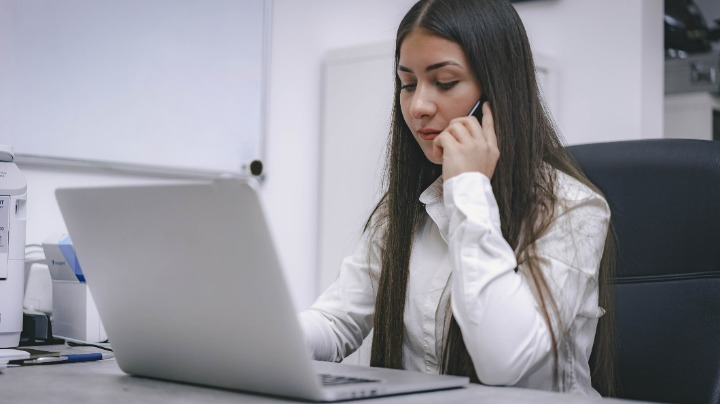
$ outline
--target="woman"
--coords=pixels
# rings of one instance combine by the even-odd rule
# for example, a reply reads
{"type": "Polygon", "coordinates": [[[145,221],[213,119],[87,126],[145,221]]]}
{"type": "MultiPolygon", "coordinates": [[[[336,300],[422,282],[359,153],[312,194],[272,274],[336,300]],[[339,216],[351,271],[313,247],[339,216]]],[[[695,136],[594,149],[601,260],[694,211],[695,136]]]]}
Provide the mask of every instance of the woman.
{"type": "Polygon", "coordinates": [[[596,360],[598,376],[591,379],[603,393],[610,394],[612,377],[610,345],[609,291],[604,280],[612,274],[608,204],[567,155],[539,96],[531,53],[524,27],[513,7],[505,0],[421,0],[404,16],[397,33],[395,95],[385,183],[386,192],[365,226],[363,240],[355,253],[343,261],[339,277],[300,318],[309,345],[316,359],[339,361],[358,347],[373,328],[371,365],[469,376],[475,382],[597,395],[591,381],[590,359],[600,316],[596,360]],[[482,120],[467,114],[480,99],[490,100],[481,104],[482,120]]]}

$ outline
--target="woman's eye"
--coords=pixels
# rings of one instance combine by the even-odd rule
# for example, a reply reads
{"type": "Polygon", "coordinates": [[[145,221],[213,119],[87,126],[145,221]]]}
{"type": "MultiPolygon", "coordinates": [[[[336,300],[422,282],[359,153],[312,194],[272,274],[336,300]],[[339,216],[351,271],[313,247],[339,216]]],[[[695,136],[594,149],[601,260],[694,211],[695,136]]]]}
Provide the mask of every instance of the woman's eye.
{"type": "Polygon", "coordinates": [[[444,90],[448,90],[452,88],[459,83],[457,82],[459,81],[443,82],[438,82],[440,81],[436,82],[437,87],[444,90]]]}
{"type": "Polygon", "coordinates": [[[401,90],[409,91],[413,91],[415,89],[416,85],[415,83],[409,83],[407,84],[402,84],[401,86],[401,90]]]}

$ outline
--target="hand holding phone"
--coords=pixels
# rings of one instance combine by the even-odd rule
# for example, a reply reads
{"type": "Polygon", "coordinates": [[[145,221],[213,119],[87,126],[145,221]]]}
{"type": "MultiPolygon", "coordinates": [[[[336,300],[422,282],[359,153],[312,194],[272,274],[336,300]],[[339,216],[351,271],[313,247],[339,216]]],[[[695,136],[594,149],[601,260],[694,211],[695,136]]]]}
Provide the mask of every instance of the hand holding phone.
{"type": "Polygon", "coordinates": [[[456,119],[435,139],[435,156],[442,161],[443,171],[442,177],[446,180],[465,172],[479,172],[490,178],[492,178],[499,156],[496,136],[492,119],[486,120],[486,127],[482,127],[483,116],[482,112],[483,104],[489,99],[483,95],[467,115],[476,117],[480,127],[466,118],[456,119]]]}

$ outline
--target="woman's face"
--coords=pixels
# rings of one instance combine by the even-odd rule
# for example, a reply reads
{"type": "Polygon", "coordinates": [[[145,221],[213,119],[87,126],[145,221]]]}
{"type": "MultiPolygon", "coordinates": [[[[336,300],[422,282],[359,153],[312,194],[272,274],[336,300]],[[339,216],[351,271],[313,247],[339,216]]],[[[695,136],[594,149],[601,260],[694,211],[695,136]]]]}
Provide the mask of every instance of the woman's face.
{"type": "Polygon", "coordinates": [[[467,115],[480,98],[481,91],[463,50],[458,44],[420,29],[416,29],[406,36],[401,43],[397,73],[401,83],[400,100],[401,110],[406,123],[428,159],[435,164],[443,164],[433,153],[433,139],[446,128],[452,119],[467,115]]]}

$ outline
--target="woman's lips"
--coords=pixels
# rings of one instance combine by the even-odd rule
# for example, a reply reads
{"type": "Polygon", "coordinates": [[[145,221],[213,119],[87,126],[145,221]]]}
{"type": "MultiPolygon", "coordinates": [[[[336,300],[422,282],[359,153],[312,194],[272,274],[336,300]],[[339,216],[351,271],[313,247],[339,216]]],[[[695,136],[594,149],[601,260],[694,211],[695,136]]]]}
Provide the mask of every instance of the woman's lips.
{"type": "Polygon", "coordinates": [[[422,129],[418,130],[418,135],[421,139],[426,140],[433,140],[441,131],[433,129],[422,129]]]}

